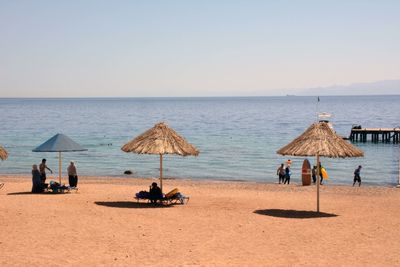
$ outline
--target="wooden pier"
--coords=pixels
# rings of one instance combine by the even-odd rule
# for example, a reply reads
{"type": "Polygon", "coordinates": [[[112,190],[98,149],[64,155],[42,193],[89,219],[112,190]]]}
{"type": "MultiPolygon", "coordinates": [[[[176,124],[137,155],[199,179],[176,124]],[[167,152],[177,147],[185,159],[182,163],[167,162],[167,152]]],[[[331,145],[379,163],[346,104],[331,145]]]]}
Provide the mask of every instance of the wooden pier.
{"type": "Polygon", "coordinates": [[[369,140],[376,143],[378,142],[391,143],[399,143],[400,141],[400,127],[395,127],[397,128],[363,128],[359,129],[355,128],[352,128],[351,131],[349,139],[352,141],[361,142],[367,142],[369,138],[369,140]]]}

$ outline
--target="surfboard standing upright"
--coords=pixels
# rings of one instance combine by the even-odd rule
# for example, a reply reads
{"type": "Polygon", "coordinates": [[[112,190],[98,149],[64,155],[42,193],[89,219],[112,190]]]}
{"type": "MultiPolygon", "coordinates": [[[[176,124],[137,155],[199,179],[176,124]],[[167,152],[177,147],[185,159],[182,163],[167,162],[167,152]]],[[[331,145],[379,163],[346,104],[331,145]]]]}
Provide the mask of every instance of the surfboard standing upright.
{"type": "MultiPolygon", "coordinates": [[[[364,155],[363,151],[357,148],[348,142],[344,140],[332,130],[326,122],[319,122],[311,125],[306,131],[291,142],[277,151],[277,154],[285,156],[300,156],[305,157],[312,156],[316,156],[317,175],[320,173],[319,167],[320,157],[338,158],[355,157],[363,157],[364,155]]],[[[319,182],[317,182],[317,212],[320,212],[319,193],[319,182]]]]}
{"type": "Polygon", "coordinates": [[[311,167],[310,163],[308,159],[306,159],[303,161],[302,170],[302,184],[303,186],[307,186],[311,185],[311,167]]]}

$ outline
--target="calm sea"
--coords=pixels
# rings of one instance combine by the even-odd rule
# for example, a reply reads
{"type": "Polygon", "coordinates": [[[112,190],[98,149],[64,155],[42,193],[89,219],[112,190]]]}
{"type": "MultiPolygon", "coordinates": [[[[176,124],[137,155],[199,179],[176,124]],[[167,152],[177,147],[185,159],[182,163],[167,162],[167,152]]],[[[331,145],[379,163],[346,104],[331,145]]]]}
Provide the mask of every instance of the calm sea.
{"type": "MultiPolygon", "coordinates": [[[[35,153],[30,151],[57,133],[64,133],[89,150],[85,152],[63,153],[64,173],[69,160],[75,160],[80,175],[119,176],[126,170],[133,170],[134,176],[157,177],[159,170],[159,158],[155,155],[140,155],[124,153],[119,149],[122,145],[160,121],[165,121],[201,151],[199,157],[183,157],[170,155],[165,157],[164,172],[167,177],[209,179],[246,180],[269,182],[277,182],[276,169],[280,163],[289,159],[276,154],[276,150],[283,146],[300,134],[316,119],[317,105],[316,97],[289,96],[285,97],[184,98],[133,98],[111,99],[0,99],[0,143],[10,152],[9,159],[0,163],[0,174],[30,174],[32,164],[40,162],[41,158],[47,158],[49,167],[58,171],[57,153],[35,153]]],[[[400,96],[344,96],[342,97],[321,97],[318,107],[319,111],[333,114],[332,120],[335,130],[341,135],[348,137],[352,124],[360,124],[364,127],[400,127],[400,96]]],[[[330,175],[329,184],[351,184],[354,169],[361,164],[363,182],[371,184],[389,185],[397,183],[399,151],[399,145],[389,144],[356,143],[365,153],[365,158],[345,159],[323,159],[323,163],[330,175]]],[[[303,158],[293,158],[292,182],[300,182],[300,171],[303,158]]]]}

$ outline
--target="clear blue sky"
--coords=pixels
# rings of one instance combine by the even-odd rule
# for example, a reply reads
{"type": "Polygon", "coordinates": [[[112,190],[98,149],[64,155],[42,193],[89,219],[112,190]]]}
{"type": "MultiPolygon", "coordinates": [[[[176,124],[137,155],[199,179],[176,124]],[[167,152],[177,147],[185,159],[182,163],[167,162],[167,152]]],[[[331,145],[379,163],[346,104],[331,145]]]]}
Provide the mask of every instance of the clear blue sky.
{"type": "Polygon", "coordinates": [[[400,1],[346,1],[216,1],[99,1],[36,1],[0,0],[0,97],[35,97],[142,96],[278,95],[288,89],[374,81],[400,78],[400,1]]]}

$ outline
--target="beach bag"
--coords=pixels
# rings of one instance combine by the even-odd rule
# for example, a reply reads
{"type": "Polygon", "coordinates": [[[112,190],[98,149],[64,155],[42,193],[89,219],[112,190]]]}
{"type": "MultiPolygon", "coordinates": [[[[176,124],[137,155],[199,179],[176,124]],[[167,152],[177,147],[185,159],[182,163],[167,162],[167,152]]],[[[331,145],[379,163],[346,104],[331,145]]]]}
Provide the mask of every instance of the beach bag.
{"type": "Polygon", "coordinates": [[[58,188],[60,185],[61,184],[55,181],[51,180],[50,183],[50,188],[54,189],[52,188],[58,188]]]}
{"type": "Polygon", "coordinates": [[[137,198],[148,199],[150,197],[150,193],[146,191],[141,191],[137,193],[136,192],[136,196],[137,198]]]}

